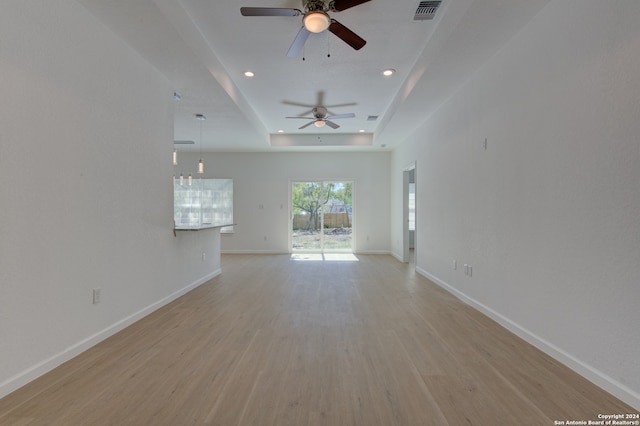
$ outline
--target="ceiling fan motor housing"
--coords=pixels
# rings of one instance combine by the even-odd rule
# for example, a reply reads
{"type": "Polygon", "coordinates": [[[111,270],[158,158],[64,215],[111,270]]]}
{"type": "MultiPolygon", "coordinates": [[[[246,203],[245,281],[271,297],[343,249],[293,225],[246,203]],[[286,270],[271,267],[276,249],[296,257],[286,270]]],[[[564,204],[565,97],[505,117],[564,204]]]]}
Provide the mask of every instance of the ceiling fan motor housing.
{"type": "Polygon", "coordinates": [[[318,107],[313,108],[313,114],[316,119],[322,119],[326,117],[327,113],[327,111],[325,107],[321,106],[316,106],[318,107]]]}
{"type": "Polygon", "coordinates": [[[303,0],[303,5],[306,13],[311,12],[318,11],[325,12],[330,9],[328,9],[324,0],[303,0]]]}

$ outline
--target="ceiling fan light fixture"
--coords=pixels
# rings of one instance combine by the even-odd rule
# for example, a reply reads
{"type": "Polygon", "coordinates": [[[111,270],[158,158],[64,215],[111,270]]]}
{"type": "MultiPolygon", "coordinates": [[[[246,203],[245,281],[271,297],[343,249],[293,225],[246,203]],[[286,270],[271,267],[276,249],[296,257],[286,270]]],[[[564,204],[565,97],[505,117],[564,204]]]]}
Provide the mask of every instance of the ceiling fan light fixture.
{"type": "Polygon", "coordinates": [[[314,122],[314,126],[319,128],[324,127],[326,123],[325,122],[324,120],[317,120],[314,122]]]}
{"type": "Polygon", "coordinates": [[[313,11],[306,14],[303,19],[303,23],[305,28],[309,31],[313,33],[320,33],[324,31],[329,27],[330,23],[330,19],[327,13],[320,11],[313,11]]]}

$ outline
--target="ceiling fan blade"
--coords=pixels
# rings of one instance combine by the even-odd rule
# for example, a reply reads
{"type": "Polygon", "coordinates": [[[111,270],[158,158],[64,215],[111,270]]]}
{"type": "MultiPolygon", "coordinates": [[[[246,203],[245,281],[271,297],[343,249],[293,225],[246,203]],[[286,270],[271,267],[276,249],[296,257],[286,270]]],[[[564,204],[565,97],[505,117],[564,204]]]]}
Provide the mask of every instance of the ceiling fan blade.
{"type": "Polygon", "coordinates": [[[285,100],[286,101],[282,101],[283,104],[307,108],[309,108],[300,114],[299,116],[305,116],[313,113],[313,109],[315,105],[304,104],[285,100]]]}
{"type": "Polygon", "coordinates": [[[297,116],[295,117],[286,117],[284,118],[291,119],[300,119],[311,120],[315,120],[315,117],[307,117],[297,116]]]}
{"type": "Polygon", "coordinates": [[[326,106],[327,110],[327,114],[328,116],[332,116],[336,115],[335,113],[330,110],[337,107],[355,106],[358,103],[346,103],[344,104],[332,105],[326,106]]]}
{"type": "Polygon", "coordinates": [[[360,50],[367,42],[349,29],[334,19],[332,19],[329,27],[329,31],[330,31],[349,45],[356,50],[360,50]]]}
{"type": "Polygon", "coordinates": [[[317,105],[307,104],[285,100],[281,102],[284,103],[282,104],[288,105],[304,107],[309,108],[313,108],[317,105]]]}
{"type": "Polygon", "coordinates": [[[282,8],[248,7],[241,7],[240,11],[243,16],[299,16],[303,13],[299,9],[286,8],[282,8]]]}
{"type": "Polygon", "coordinates": [[[339,125],[331,121],[325,119],[325,124],[334,129],[336,129],[340,127],[339,125]]]}
{"type": "Polygon", "coordinates": [[[310,32],[303,25],[300,29],[297,35],[289,49],[287,53],[287,57],[293,58],[299,56],[303,49],[306,41],[310,34],[310,32]]]}
{"type": "Polygon", "coordinates": [[[350,106],[354,106],[358,104],[354,102],[350,102],[352,103],[335,104],[331,105],[327,105],[324,107],[329,108],[343,107],[350,106]]]}
{"type": "Polygon", "coordinates": [[[335,0],[333,9],[336,11],[342,11],[370,1],[371,0],[335,0]]]}
{"type": "Polygon", "coordinates": [[[325,118],[330,119],[335,119],[350,118],[354,118],[356,114],[352,113],[344,113],[346,114],[342,114],[332,115],[325,118]]]}
{"type": "Polygon", "coordinates": [[[310,121],[310,122],[298,128],[300,130],[305,128],[311,125],[316,121],[314,120],[315,121],[310,121]]]}

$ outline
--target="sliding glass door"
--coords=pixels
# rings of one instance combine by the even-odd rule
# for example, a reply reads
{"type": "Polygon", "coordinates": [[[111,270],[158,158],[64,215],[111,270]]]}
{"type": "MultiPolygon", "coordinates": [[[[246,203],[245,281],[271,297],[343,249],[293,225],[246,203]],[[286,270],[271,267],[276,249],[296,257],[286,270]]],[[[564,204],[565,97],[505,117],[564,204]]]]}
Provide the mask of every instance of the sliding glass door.
{"type": "Polygon", "coordinates": [[[353,209],[352,204],[353,182],[345,181],[298,181],[291,184],[292,213],[291,220],[291,252],[352,252],[353,209]]]}

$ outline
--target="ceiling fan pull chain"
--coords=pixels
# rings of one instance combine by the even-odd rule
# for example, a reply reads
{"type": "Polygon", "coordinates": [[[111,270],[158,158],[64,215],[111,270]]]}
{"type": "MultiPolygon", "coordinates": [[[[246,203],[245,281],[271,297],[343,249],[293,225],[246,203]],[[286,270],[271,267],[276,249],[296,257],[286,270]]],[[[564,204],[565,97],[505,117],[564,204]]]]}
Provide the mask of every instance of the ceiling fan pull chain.
{"type": "Polygon", "coordinates": [[[331,57],[330,50],[330,38],[327,33],[326,40],[327,38],[327,57],[329,58],[331,57]]]}

